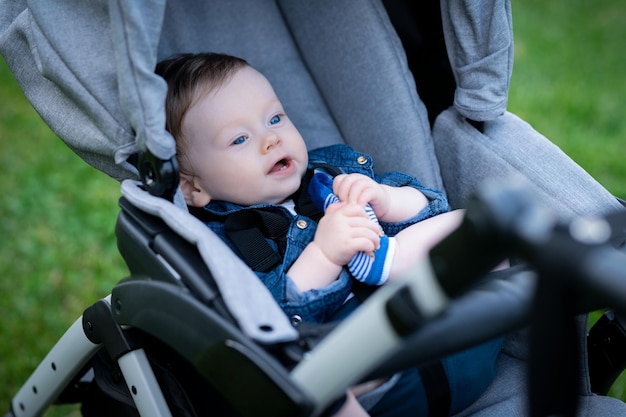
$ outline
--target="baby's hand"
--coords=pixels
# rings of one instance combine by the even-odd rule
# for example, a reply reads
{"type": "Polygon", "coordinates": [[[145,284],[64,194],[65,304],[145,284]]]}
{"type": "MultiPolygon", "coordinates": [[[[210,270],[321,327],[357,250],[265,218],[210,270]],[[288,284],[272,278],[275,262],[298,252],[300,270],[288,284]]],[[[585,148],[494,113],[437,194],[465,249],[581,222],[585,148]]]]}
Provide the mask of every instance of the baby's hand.
{"type": "Polygon", "coordinates": [[[313,242],[319,247],[327,258],[336,265],[341,266],[348,264],[354,255],[359,252],[373,253],[379,246],[380,241],[378,225],[371,221],[361,206],[342,202],[330,205],[325,214],[319,222],[313,242]]]}
{"type": "Polygon", "coordinates": [[[377,183],[373,179],[361,174],[355,173],[353,174],[342,174],[335,177],[333,184],[333,193],[343,202],[357,204],[363,207],[369,203],[374,212],[380,220],[389,210],[390,204],[390,196],[385,187],[377,183]]]}

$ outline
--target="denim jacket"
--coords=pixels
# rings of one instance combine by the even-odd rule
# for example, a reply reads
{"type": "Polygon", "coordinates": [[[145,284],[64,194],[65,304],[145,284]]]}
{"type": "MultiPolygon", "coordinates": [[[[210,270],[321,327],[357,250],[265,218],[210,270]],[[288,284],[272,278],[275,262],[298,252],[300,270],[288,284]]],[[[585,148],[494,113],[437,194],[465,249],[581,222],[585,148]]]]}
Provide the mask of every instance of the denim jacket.
{"type": "MultiPolygon", "coordinates": [[[[286,273],[308,244],[313,240],[317,226],[316,222],[309,218],[299,214],[294,216],[289,210],[279,205],[265,204],[250,206],[244,206],[222,201],[212,201],[203,209],[214,215],[222,216],[246,209],[265,208],[279,213],[292,220],[286,238],[286,247],[281,263],[266,273],[255,271],[264,284],[270,291],[281,307],[289,317],[299,316],[303,321],[318,323],[330,321],[351,293],[353,279],[347,268],[344,268],[337,280],[322,288],[299,292],[293,282],[286,273]]],[[[423,220],[449,210],[447,200],[441,191],[426,188],[415,178],[396,172],[387,173],[380,176],[374,174],[372,158],[365,154],[357,152],[347,145],[335,145],[317,149],[309,152],[309,167],[323,163],[335,166],[345,173],[360,173],[372,178],[379,183],[397,187],[411,186],[421,191],[429,200],[429,204],[413,218],[397,223],[380,222],[386,234],[393,236],[406,227],[423,220]]],[[[223,222],[211,221],[205,223],[237,253],[236,249],[226,236],[223,222]]],[[[268,240],[269,244],[277,251],[277,246],[275,242],[268,240]]]]}

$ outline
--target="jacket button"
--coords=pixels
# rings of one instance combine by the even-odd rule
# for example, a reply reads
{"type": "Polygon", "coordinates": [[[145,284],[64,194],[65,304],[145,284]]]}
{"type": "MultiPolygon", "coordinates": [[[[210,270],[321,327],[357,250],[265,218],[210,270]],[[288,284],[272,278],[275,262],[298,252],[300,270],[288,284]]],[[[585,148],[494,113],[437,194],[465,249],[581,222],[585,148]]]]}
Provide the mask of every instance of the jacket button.
{"type": "Polygon", "coordinates": [[[301,220],[297,220],[296,225],[298,228],[302,230],[308,227],[308,222],[304,220],[300,219],[301,220]]]}
{"type": "Polygon", "coordinates": [[[358,156],[357,161],[358,164],[362,165],[367,163],[368,162],[368,158],[362,155],[360,156],[358,156]]]}
{"type": "Polygon", "coordinates": [[[291,323],[292,325],[297,327],[302,321],[302,320],[301,316],[297,315],[293,315],[292,317],[291,315],[291,323]]]}

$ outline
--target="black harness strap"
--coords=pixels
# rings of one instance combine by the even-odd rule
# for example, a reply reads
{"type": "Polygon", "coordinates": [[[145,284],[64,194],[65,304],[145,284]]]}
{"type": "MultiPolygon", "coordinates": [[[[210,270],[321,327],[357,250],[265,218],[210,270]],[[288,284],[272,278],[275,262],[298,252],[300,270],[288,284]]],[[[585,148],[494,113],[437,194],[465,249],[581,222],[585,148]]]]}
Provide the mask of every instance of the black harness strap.
{"type": "MultiPolygon", "coordinates": [[[[290,220],[279,213],[270,210],[260,209],[245,209],[226,216],[224,225],[226,235],[238,250],[242,258],[253,271],[266,272],[282,262],[282,256],[286,248],[286,235],[290,226],[290,220]],[[278,248],[278,252],[268,243],[266,239],[274,241],[278,248]]],[[[317,222],[324,215],[313,203],[308,192],[308,188],[314,172],[314,168],[306,171],[299,188],[293,196],[296,212],[317,222]]],[[[338,168],[325,164],[315,165],[315,168],[322,168],[331,175],[335,176],[341,172],[338,168]]]]}
{"type": "Polygon", "coordinates": [[[233,243],[248,266],[255,271],[266,272],[281,262],[286,243],[286,234],[290,224],[289,220],[280,214],[265,210],[242,210],[227,216],[224,225],[224,229],[227,236],[233,243]],[[278,252],[267,242],[266,238],[273,240],[278,245],[278,252]]]}
{"type": "Polygon", "coordinates": [[[441,361],[435,361],[435,362],[422,366],[418,368],[422,381],[427,399],[428,409],[428,417],[444,417],[449,415],[451,403],[451,393],[448,379],[441,361]]]}
{"type": "MultiPolygon", "coordinates": [[[[215,215],[201,208],[190,207],[190,212],[196,217],[205,222],[219,221],[224,223],[224,229],[228,238],[237,249],[241,257],[252,270],[260,272],[267,272],[281,262],[286,246],[286,235],[290,225],[290,220],[283,215],[274,211],[265,209],[244,209],[225,216],[215,215]],[[270,239],[276,243],[279,250],[275,250],[265,239],[270,239]]],[[[300,187],[292,197],[294,201],[296,212],[317,222],[324,215],[313,203],[308,192],[308,188],[315,168],[322,168],[328,173],[333,176],[340,174],[340,170],[333,166],[325,164],[319,164],[306,171],[300,187]]]]}
{"type": "Polygon", "coordinates": [[[239,253],[242,259],[252,270],[265,273],[281,262],[281,254],[284,253],[287,232],[290,224],[289,220],[280,214],[268,210],[258,209],[245,209],[229,215],[222,216],[211,213],[201,208],[189,207],[190,213],[204,222],[224,222],[224,231],[239,253]],[[271,239],[277,244],[278,252],[267,242],[266,238],[271,239]]]}

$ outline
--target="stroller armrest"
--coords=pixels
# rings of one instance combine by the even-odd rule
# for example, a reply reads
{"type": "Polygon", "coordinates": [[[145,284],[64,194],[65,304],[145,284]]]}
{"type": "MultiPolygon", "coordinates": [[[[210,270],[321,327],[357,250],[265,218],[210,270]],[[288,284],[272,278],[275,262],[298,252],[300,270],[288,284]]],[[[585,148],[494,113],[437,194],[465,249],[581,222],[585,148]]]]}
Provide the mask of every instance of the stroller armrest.
{"type": "Polygon", "coordinates": [[[307,415],[312,403],[299,387],[295,384],[282,364],[217,313],[196,299],[188,290],[163,282],[141,279],[130,279],[121,282],[113,289],[111,298],[113,314],[118,323],[139,329],[164,343],[178,353],[186,360],[232,404],[244,415],[253,415],[268,404],[272,404],[273,409],[286,411],[275,415],[307,415]]]}

